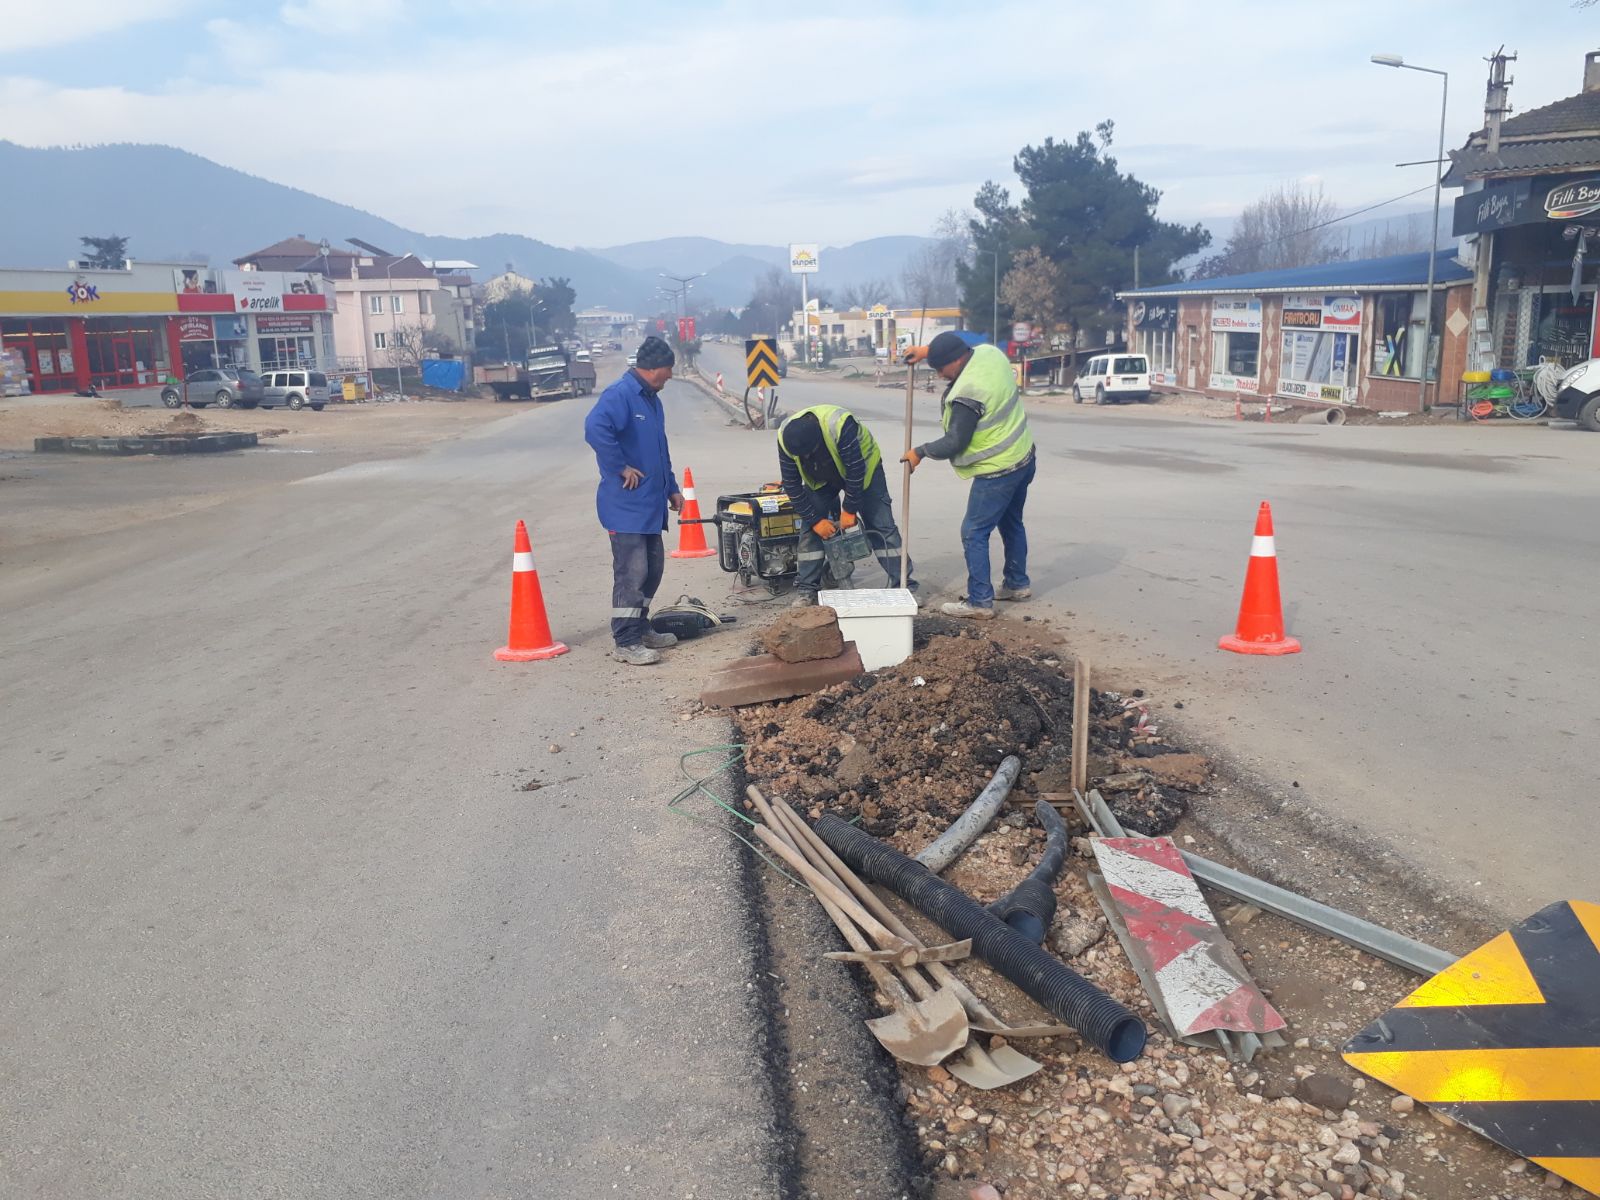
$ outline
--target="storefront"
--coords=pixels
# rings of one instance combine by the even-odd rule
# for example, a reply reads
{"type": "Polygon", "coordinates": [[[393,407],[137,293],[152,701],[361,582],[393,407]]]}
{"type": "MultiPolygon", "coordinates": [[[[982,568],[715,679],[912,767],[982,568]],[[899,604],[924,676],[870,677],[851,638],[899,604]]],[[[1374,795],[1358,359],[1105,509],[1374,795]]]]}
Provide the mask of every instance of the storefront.
{"type": "Polygon", "coordinates": [[[0,270],[0,347],[19,356],[31,392],[64,392],[157,386],[201,367],[242,366],[258,371],[286,366],[330,366],[335,362],[332,338],[332,288],[320,276],[269,272],[214,272],[207,268],[175,264],[135,263],[122,270],[0,270]]]}
{"type": "MultiPolygon", "coordinates": [[[[1225,399],[1260,396],[1306,405],[1361,405],[1378,409],[1413,411],[1422,406],[1421,380],[1457,379],[1465,363],[1469,329],[1470,271],[1443,250],[1434,259],[1435,286],[1430,345],[1426,347],[1428,254],[1422,253],[1185,282],[1121,294],[1128,306],[1129,342],[1150,357],[1153,386],[1199,392],[1225,399]]],[[[1442,390],[1433,387],[1430,402],[1453,402],[1456,387],[1448,382],[1442,390]]]]}
{"type": "Polygon", "coordinates": [[[1174,385],[1178,382],[1176,344],[1178,320],[1178,305],[1176,301],[1134,301],[1131,311],[1132,345],[1137,351],[1144,354],[1149,366],[1152,385],[1174,385]]]}
{"type": "Polygon", "coordinates": [[[1582,177],[1543,176],[1495,181],[1463,194],[1455,202],[1454,231],[1474,244],[1479,266],[1480,290],[1473,355],[1480,366],[1530,366],[1549,359],[1565,367],[1600,354],[1600,332],[1596,326],[1596,287],[1600,270],[1590,258],[1600,259],[1600,176],[1582,177]]]}

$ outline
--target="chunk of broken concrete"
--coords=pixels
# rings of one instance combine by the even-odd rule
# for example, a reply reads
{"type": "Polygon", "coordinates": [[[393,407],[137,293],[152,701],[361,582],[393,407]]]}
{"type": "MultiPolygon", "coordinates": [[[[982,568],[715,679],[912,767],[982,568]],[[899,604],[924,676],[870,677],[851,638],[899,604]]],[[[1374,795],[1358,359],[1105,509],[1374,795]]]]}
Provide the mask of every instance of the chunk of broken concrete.
{"type": "Polygon", "coordinates": [[[844,642],[835,609],[825,606],[813,606],[788,610],[779,615],[763,636],[763,647],[772,655],[788,663],[797,663],[836,658],[843,650],[844,642]]]}

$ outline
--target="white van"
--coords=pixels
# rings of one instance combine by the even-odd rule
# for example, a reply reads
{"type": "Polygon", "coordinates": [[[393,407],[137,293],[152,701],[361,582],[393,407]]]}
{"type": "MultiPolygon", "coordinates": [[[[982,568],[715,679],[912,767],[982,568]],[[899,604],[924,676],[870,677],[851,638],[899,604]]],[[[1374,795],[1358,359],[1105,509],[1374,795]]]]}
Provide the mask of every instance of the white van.
{"type": "Polygon", "coordinates": [[[1096,355],[1084,363],[1073,386],[1074,401],[1081,403],[1089,396],[1098,404],[1120,403],[1128,401],[1144,402],[1152,398],[1148,359],[1142,354],[1123,353],[1096,355]]]}

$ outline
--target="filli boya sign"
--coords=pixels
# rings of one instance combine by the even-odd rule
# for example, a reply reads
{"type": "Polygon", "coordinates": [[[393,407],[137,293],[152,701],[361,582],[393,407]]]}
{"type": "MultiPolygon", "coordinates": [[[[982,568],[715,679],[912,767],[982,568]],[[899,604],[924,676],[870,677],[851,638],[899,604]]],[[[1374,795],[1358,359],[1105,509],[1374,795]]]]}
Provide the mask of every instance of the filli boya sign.
{"type": "Polygon", "coordinates": [[[1547,218],[1554,220],[1570,220],[1590,215],[1600,210],[1600,177],[1552,187],[1546,195],[1544,207],[1547,218]]]}

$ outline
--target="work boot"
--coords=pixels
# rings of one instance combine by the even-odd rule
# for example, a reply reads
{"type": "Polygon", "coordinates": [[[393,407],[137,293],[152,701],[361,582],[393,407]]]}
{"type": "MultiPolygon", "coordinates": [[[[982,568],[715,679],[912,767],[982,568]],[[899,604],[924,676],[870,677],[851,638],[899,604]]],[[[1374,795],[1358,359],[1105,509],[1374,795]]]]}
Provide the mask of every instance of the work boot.
{"type": "Polygon", "coordinates": [[[797,590],[790,607],[798,608],[818,605],[818,595],[815,591],[797,590]]]}
{"type": "Polygon", "coordinates": [[[617,661],[630,665],[652,665],[661,662],[661,656],[657,651],[642,644],[631,644],[625,646],[619,645],[614,648],[611,656],[617,661]]]}
{"type": "Polygon", "coordinates": [[[995,615],[992,607],[976,606],[969,603],[965,598],[959,601],[944,603],[941,607],[941,612],[948,616],[981,620],[992,619],[995,615]]]}
{"type": "Polygon", "coordinates": [[[643,634],[642,645],[653,650],[665,649],[676,645],[679,640],[675,634],[664,632],[658,632],[653,630],[643,634]]]}
{"type": "Polygon", "coordinates": [[[1031,587],[1026,586],[1017,588],[1002,586],[997,593],[997,599],[1005,601],[1023,601],[1028,599],[1032,596],[1031,587]]]}

